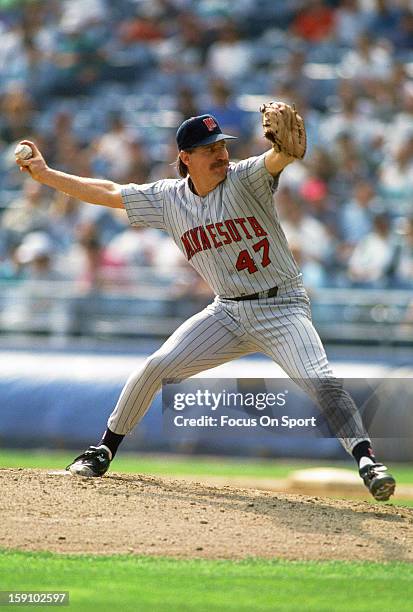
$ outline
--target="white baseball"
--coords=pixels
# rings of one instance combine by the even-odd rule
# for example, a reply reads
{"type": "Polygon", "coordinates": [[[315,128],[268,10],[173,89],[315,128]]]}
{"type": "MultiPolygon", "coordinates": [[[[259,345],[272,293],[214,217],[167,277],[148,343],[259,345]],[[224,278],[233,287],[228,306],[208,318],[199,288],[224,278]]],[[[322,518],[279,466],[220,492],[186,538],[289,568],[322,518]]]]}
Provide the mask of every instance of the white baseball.
{"type": "Polygon", "coordinates": [[[33,155],[33,153],[32,149],[29,145],[25,144],[18,144],[15,149],[14,154],[17,159],[26,160],[30,159],[33,155]]]}

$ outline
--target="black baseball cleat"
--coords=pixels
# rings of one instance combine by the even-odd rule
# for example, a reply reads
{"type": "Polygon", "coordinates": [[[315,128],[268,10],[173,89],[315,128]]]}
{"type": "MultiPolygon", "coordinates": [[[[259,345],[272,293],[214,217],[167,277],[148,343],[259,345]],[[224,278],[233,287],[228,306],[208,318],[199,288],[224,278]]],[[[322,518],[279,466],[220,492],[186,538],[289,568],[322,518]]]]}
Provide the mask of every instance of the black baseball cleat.
{"type": "Polygon", "coordinates": [[[396,482],[393,476],[387,471],[387,467],[379,463],[369,464],[360,469],[359,473],[365,484],[374,498],[379,501],[387,501],[395,491],[396,482]]]}
{"type": "Polygon", "coordinates": [[[75,458],[73,462],[65,468],[73,475],[88,477],[100,477],[104,475],[108,469],[110,464],[109,452],[104,448],[100,447],[90,446],[84,453],[75,458]]]}

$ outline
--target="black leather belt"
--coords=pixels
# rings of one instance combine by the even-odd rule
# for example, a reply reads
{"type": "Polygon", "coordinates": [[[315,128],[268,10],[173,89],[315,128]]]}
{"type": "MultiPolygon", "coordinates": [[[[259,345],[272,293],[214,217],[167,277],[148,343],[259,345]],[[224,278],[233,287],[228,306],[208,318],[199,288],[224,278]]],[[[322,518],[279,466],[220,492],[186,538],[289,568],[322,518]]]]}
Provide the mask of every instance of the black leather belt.
{"type": "Polygon", "coordinates": [[[265,291],[264,291],[244,296],[225,298],[223,299],[229,299],[235,301],[253,300],[258,299],[263,299],[267,298],[276,297],[278,293],[278,287],[274,287],[270,289],[265,291]]]}

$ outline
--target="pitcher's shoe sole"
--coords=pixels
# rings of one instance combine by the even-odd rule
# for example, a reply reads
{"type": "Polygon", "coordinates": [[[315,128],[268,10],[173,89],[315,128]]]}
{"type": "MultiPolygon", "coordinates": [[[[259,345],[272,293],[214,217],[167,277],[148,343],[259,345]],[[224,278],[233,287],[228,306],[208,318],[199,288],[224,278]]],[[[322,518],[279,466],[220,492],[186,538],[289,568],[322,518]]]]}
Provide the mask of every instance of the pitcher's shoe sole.
{"type": "Polygon", "coordinates": [[[372,464],[364,466],[359,472],[359,473],[373,497],[378,501],[388,501],[395,491],[396,482],[393,476],[387,471],[387,467],[381,464],[372,464]]]}

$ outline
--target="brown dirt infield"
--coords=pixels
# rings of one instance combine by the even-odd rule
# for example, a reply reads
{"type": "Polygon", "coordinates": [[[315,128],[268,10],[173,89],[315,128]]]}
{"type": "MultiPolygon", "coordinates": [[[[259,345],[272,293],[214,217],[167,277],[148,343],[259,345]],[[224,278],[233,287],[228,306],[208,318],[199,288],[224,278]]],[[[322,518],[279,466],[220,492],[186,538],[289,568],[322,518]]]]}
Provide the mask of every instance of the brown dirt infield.
{"type": "Polygon", "coordinates": [[[111,473],[101,479],[76,478],[63,474],[31,469],[0,469],[0,548],[63,553],[74,553],[162,555],[180,558],[218,558],[239,559],[247,557],[281,558],[297,560],[320,560],[413,561],[413,509],[388,505],[376,505],[364,500],[359,502],[226,486],[209,486],[196,482],[141,475],[111,473]]]}

